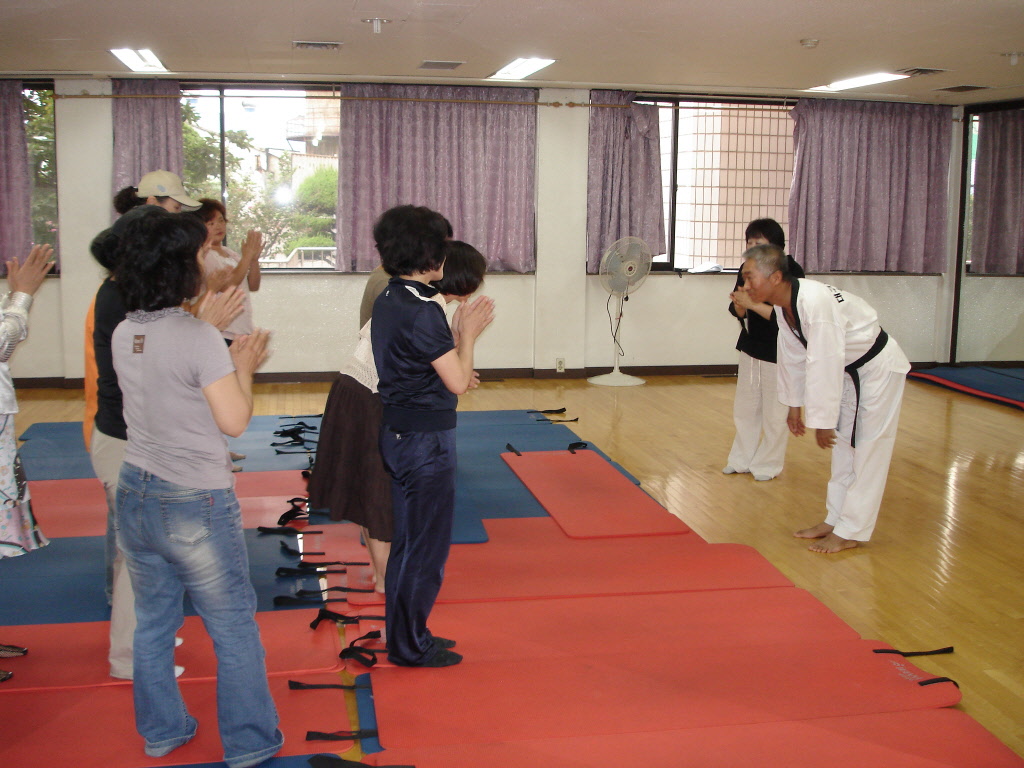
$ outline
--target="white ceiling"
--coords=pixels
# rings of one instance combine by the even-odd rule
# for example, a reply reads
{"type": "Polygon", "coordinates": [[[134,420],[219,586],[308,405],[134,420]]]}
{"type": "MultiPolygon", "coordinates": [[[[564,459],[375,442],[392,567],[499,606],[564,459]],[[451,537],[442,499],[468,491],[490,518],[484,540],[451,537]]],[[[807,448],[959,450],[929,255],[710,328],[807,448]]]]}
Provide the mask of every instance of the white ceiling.
{"type": "Polygon", "coordinates": [[[292,81],[364,81],[477,83],[518,56],[542,56],[558,62],[525,81],[532,85],[623,88],[661,92],[798,96],[807,88],[874,71],[925,68],[945,71],[844,93],[847,97],[960,104],[1024,98],[1024,0],[672,0],[208,0],[0,0],[0,77],[122,77],[128,72],[107,50],[116,47],[151,48],[176,77],[292,81]],[[298,40],[342,42],[341,50],[330,52],[294,50],[291,42],[298,40]],[[452,72],[419,69],[426,59],[466,62],[452,72]],[[362,19],[389,18],[378,35],[362,19]],[[986,89],[955,94],[941,88],[982,85],[986,89]],[[804,37],[820,41],[815,49],[802,47],[804,37]],[[1012,52],[1020,52],[1019,63],[1011,65],[1012,52]]]}

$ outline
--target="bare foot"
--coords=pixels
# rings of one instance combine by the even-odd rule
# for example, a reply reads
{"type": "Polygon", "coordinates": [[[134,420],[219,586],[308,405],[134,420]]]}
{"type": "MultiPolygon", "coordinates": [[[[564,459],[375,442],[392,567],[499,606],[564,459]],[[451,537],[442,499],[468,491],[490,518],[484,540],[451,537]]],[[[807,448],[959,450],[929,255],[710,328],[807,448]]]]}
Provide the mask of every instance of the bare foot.
{"type": "Polygon", "coordinates": [[[830,533],[812,544],[808,549],[813,552],[829,554],[837,553],[841,551],[859,546],[859,542],[855,540],[849,540],[841,538],[833,533],[830,533]]]}
{"type": "Polygon", "coordinates": [[[825,537],[832,533],[834,526],[823,522],[813,527],[804,529],[794,532],[794,537],[809,539],[817,539],[825,537]]]}

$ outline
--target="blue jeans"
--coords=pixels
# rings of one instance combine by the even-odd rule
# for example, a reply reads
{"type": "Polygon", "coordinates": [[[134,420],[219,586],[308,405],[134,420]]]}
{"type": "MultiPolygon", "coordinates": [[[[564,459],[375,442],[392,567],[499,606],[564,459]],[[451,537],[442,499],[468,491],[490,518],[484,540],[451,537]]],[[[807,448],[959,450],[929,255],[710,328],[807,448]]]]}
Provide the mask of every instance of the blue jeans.
{"type": "Polygon", "coordinates": [[[399,665],[416,666],[428,661],[438,650],[426,623],[442,584],[450,547],[453,522],[456,471],[455,430],[395,433],[389,426],[381,425],[380,448],[384,465],[392,479],[393,537],[385,578],[386,628],[389,661],[399,665]]]}
{"type": "Polygon", "coordinates": [[[184,619],[182,600],[187,591],[214,644],[217,660],[217,701],[218,725],[226,762],[230,768],[255,766],[277,753],[283,744],[276,709],[269,690],[259,629],[254,619],[257,600],[249,578],[248,561],[238,503],[231,489],[203,490],[180,487],[126,462],[121,469],[116,512],[117,543],[125,555],[135,595],[137,625],[134,638],[134,699],[137,731],[144,737],[147,756],[163,756],[192,738],[198,724],[185,707],[174,673],[174,636],[184,619]]]}

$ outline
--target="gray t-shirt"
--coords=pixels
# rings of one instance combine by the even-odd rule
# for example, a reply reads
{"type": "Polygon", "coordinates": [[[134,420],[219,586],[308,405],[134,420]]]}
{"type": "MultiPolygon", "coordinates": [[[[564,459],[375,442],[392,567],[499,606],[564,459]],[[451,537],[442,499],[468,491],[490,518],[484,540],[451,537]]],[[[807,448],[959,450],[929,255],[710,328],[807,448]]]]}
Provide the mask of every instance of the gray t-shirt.
{"type": "Polygon", "coordinates": [[[226,439],[217,426],[202,389],[236,370],[218,329],[176,307],[154,312],[131,312],[115,330],[112,339],[112,357],[123,397],[128,439],[124,460],[169,482],[189,488],[218,489],[234,487],[226,439]]]}

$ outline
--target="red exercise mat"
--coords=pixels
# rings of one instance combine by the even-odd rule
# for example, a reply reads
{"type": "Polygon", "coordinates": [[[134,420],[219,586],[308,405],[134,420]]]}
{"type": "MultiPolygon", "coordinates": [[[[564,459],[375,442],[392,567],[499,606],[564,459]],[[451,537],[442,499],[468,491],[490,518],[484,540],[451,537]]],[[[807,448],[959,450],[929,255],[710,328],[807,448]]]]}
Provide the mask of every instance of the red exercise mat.
{"type": "Polygon", "coordinates": [[[456,666],[443,669],[384,667],[371,673],[380,743],[385,748],[514,741],[525,738],[577,737],[744,725],[948,707],[960,701],[959,689],[950,681],[922,686],[918,682],[933,678],[897,655],[872,653],[881,643],[856,640],[768,645],[738,648],[714,647],[648,655],[642,647],[611,653],[494,661],[473,661],[471,656],[456,666]]]}
{"type": "Polygon", "coordinates": [[[105,536],[107,527],[107,503],[104,489],[98,478],[73,479],[30,481],[28,485],[31,498],[32,509],[44,534],[50,538],[81,536],[105,536]]]}
{"type": "Polygon", "coordinates": [[[256,471],[252,472],[244,471],[234,474],[236,495],[240,498],[279,495],[286,499],[297,496],[306,496],[306,481],[302,476],[300,470],[276,470],[272,471],[256,471]]]}
{"type": "MultiPolygon", "coordinates": [[[[430,617],[431,632],[457,641],[457,648],[470,662],[531,661],[538,658],[639,652],[651,659],[683,651],[698,653],[705,648],[738,648],[788,643],[856,641],[860,636],[812,595],[794,587],[777,588],[502,601],[437,604],[430,617]]],[[[346,627],[346,643],[379,626],[380,622],[366,621],[346,627]]],[[[375,614],[368,607],[363,613],[375,614]]]]}
{"type": "Polygon", "coordinates": [[[485,519],[489,542],[452,546],[439,601],[473,601],[593,595],[626,594],[792,586],[792,582],[750,546],[734,544],[708,544],[695,535],[569,539],[552,519],[546,518],[485,519]]]}
{"type": "MultiPolygon", "coordinates": [[[[36,689],[63,689],[87,686],[130,686],[130,682],[109,677],[109,621],[44,625],[22,625],[5,630],[5,637],[29,649],[29,655],[5,661],[4,668],[16,674],[0,688],[0,702],[11,702],[8,695],[36,689]]],[[[256,616],[266,654],[266,667],[269,675],[301,674],[305,672],[322,672],[340,669],[340,639],[334,623],[321,624],[315,632],[308,627],[318,611],[289,610],[273,612],[258,612],[256,616]]],[[[215,679],[216,661],[211,641],[198,616],[187,616],[178,634],[184,642],[175,652],[176,662],[186,668],[181,680],[215,679]]]]}
{"type": "Polygon", "coordinates": [[[783,722],[623,734],[598,734],[567,738],[530,739],[502,742],[467,743],[429,747],[392,748],[363,758],[370,765],[414,765],[418,768],[522,768],[526,766],[557,766],[561,768],[730,768],[745,766],[760,768],[796,768],[800,766],[827,766],[831,768],[1022,768],[1024,761],[971,718],[957,709],[944,708],[783,722]]]}
{"type": "MultiPolygon", "coordinates": [[[[195,739],[162,758],[151,758],[144,755],[142,738],[135,731],[132,686],[103,686],[71,690],[43,690],[22,692],[15,707],[5,707],[3,717],[3,741],[0,753],[3,765],[20,768],[53,768],[58,765],[79,768],[140,768],[144,766],[175,766],[210,763],[221,764],[223,753],[216,725],[216,698],[214,680],[182,681],[181,691],[190,712],[200,723],[195,739]]],[[[288,690],[287,677],[270,677],[270,688],[278,710],[285,742],[280,755],[303,755],[325,752],[340,753],[354,746],[351,741],[305,741],[308,730],[325,731],[352,730],[344,691],[338,689],[288,690]]],[[[337,673],[300,676],[303,683],[340,683],[341,679],[337,673]]]]}
{"type": "Polygon", "coordinates": [[[688,533],[690,529],[616,469],[603,457],[589,450],[501,453],[502,458],[567,535],[574,538],[642,536],[688,533]]]}

